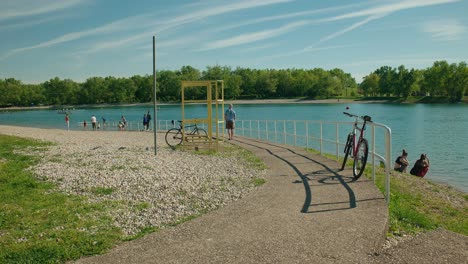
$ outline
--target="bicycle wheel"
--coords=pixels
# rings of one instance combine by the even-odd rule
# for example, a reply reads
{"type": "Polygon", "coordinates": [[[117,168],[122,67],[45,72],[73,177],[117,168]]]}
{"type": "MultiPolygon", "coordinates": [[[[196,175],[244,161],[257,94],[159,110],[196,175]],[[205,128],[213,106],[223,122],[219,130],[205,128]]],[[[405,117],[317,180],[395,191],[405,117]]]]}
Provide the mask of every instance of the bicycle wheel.
{"type": "Polygon", "coordinates": [[[182,134],[180,130],[181,129],[174,128],[170,128],[166,133],[165,138],[166,142],[170,147],[174,147],[181,144],[182,142],[182,134]]]}
{"type": "Polygon", "coordinates": [[[356,155],[354,158],[353,173],[355,181],[356,180],[361,176],[364,171],[367,162],[368,154],[368,142],[364,137],[358,144],[358,150],[356,155]]]}
{"type": "Polygon", "coordinates": [[[205,130],[202,128],[198,128],[194,130],[190,133],[193,135],[197,135],[201,136],[198,138],[205,138],[207,137],[207,133],[206,130],[205,130]]]}
{"type": "Polygon", "coordinates": [[[344,170],[347,160],[348,157],[351,152],[352,148],[354,135],[351,132],[348,136],[347,141],[345,145],[344,152],[345,153],[342,165],[341,170],[344,170]]]}

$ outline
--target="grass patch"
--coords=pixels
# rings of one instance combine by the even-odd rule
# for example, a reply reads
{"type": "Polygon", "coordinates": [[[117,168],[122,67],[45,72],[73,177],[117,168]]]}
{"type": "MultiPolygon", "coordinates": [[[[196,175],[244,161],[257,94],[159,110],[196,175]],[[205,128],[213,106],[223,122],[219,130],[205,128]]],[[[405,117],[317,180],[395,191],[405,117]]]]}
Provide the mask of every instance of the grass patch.
{"type": "Polygon", "coordinates": [[[122,165],[112,165],[110,169],[112,171],[119,170],[123,170],[127,167],[126,166],[122,165]]]}
{"type": "Polygon", "coordinates": [[[111,195],[115,190],[114,188],[100,187],[96,187],[92,189],[91,192],[96,195],[111,195]]]}
{"type": "Polygon", "coordinates": [[[0,187],[0,263],[53,263],[76,259],[82,256],[99,254],[104,252],[121,240],[121,231],[111,226],[113,221],[106,212],[110,209],[105,203],[99,204],[90,204],[82,197],[60,193],[53,184],[35,179],[33,174],[27,169],[38,162],[38,157],[22,154],[31,149],[43,151],[50,144],[38,141],[22,139],[15,137],[0,135],[0,187]]]}
{"type": "Polygon", "coordinates": [[[266,181],[265,179],[261,178],[256,178],[252,180],[252,184],[257,187],[263,185],[266,181]]]}
{"type": "MultiPolygon", "coordinates": [[[[390,232],[397,235],[401,233],[413,233],[430,230],[441,227],[464,235],[468,235],[468,210],[466,194],[451,187],[444,185],[431,182],[423,178],[416,177],[409,174],[391,173],[391,195],[389,207],[390,209],[390,232]]],[[[381,169],[378,169],[376,173],[377,186],[383,193],[385,177],[381,169]]]]}
{"type": "MultiPolygon", "coordinates": [[[[390,177],[390,195],[389,214],[390,220],[389,231],[389,235],[413,234],[438,228],[442,228],[468,236],[468,195],[449,186],[432,182],[426,179],[392,171],[390,177]]],[[[382,193],[385,193],[385,171],[380,165],[376,165],[375,176],[376,174],[376,184],[382,193]]],[[[372,168],[369,162],[362,177],[372,178],[372,168]]],[[[336,159],[335,155],[324,153],[324,156],[331,159],[336,159]]],[[[352,166],[353,161],[348,158],[347,166],[352,166]]],[[[313,153],[318,154],[318,151],[307,149],[313,153]]]]}

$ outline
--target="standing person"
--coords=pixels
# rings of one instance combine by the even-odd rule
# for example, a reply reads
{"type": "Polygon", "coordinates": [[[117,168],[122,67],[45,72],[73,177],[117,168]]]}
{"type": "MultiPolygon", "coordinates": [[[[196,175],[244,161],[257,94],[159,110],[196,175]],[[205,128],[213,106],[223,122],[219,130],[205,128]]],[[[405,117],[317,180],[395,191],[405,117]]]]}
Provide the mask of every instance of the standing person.
{"type": "Polygon", "coordinates": [[[394,170],[401,172],[406,172],[406,171],[407,166],[408,168],[409,162],[407,158],[408,154],[404,148],[402,151],[402,155],[398,157],[395,161],[394,170]]]}
{"type": "Polygon", "coordinates": [[[143,117],[143,130],[147,130],[147,128],[148,122],[146,112],[143,117]]]}
{"type": "Polygon", "coordinates": [[[424,177],[426,174],[428,172],[430,163],[428,158],[426,154],[421,154],[420,159],[416,161],[413,167],[410,171],[410,174],[421,177],[424,177]]]}
{"type": "Polygon", "coordinates": [[[121,130],[125,130],[125,128],[127,125],[127,121],[125,117],[123,116],[121,116],[121,123],[122,125],[121,130]]]}
{"type": "Polygon", "coordinates": [[[147,123],[146,130],[149,130],[150,128],[150,124],[151,118],[150,111],[148,111],[146,115],[147,119],[147,123]]]}
{"type": "Polygon", "coordinates": [[[96,130],[97,128],[97,120],[95,116],[96,115],[92,115],[91,120],[93,130],[96,130]]]}
{"type": "Polygon", "coordinates": [[[226,124],[226,128],[228,132],[229,140],[232,140],[234,135],[234,130],[235,124],[234,124],[236,117],[236,112],[233,110],[233,106],[234,105],[230,104],[228,109],[225,111],[225,115],[224,116],[226,124]]]}
{"type": "Polygon", "coordinates": [[[106,125],[106,119],[103,117],[101,117],[102,121],[102,123],[103,129],[106,125]]]}
{"type": "Polygon", "coordinates": [[[65,116],[65,121],[67,126],[67,130],[69,130],[69,120],[70,122],[68,112],[65,116]]]}
{"type": "Polygon", "coordinates": [[[84,129],[86,129],[87,125],[86,119],[85,121],[84,119],[83,124],[84,129]]]}

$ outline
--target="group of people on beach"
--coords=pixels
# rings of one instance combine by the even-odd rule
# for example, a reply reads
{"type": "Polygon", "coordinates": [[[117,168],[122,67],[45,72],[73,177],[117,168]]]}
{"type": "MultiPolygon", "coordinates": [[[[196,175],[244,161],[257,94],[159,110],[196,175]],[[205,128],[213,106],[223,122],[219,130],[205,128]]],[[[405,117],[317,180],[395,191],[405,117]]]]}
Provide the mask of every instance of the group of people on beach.
{"type": "MultiPolygon", "coordinates": [[[[228,140],[232,140],[234,136],[235,121],[236,117],[236,114],[231,103],[228,108],[224,113],[225,125],[228,135],[228,140]]],[[[149,130],[150,126],[151,116],[149,111],[143,115],[143,130],[149,130]]],[[[91,118],[91,122],[93,130],[100,129],[100,124],[97,120],[96,116],[92,114],[91,118]]],[[[122,115],[118,125],[119,130],[125,130],[126,126],[127,126],[127,122],[126,118],[122,115]]],[[[65,116],[65,120],[68,130],[70,126],[70,117],[67,113],[65,116]]],[[[83,128],[87,129],[87,122],[85,119],[82,124],[83,124],[83,128]]],[[[106,124],[106,119],[103,117],[101,117],[103,126],[106,124]]]]}
{"type": "MultiPolygon", "coordinates": [[[[90,119],[93,131],[101,128],[101,123],[97,121],[97,119],[95,115],[92,115],[90,119]]],[[[66,121],[67,130],[71,129],[70,128],[70,115],[67,113],[65,116],[65,123],[66,121]]],[[[84,129],[86,129],[88,125],[88,124],[87,120],[83,120],[82,124],[84,129]]],[[[101,117],[102,121],[102,126],[105,127],[106,125],[106,119],[103,117],[101,117]]]]}
{"type": "MultiPolygon", "coordinates": [[[[420,159],[418,159],[415,163],[413,167],[410,171],[410,174],[416,176],[420,177],[424,177],[428,171],[429,169],[430,164],[429,159],[428,160],[426,153],[425,155],[424,153],[420,155],[420,159]]],[[[401,155],[397,157],[395,161],[394,170],[397,171],[401,172],[406,173],[408,166],[409,166],[408,153],[404,148],[401,155]]]]}

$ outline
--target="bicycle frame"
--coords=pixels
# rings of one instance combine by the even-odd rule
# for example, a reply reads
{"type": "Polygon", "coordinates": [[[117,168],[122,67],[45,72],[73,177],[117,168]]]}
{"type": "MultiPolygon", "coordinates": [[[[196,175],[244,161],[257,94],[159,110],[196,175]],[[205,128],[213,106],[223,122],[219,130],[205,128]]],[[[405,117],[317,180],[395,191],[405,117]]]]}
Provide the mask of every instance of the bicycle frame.
{"type": "Polygon", "coordinates": [[[358,149],[358,142],[360,142],[364,137],[364,133],[366,122],[366,120],[364,120],[364,122],[361,128],[359,128],[358,123],[359,116],[358,118],[356,115],[355,120],[353,127],[353,157],[356,156],[358,149]],[[356,137],[356,131],[359,131],[359,137],[357,140],[356,137]]]}
{"type": "Polygon", "coordinates": [[[355,121],[353,125],[353,133],[352,131],[353,137],[353,153],[352,151],[353,156],[355,156],[358,150],[358,142],[360,142],[364,137],[364,133],[366,126],[366,122],[371,122],[371,118],[368,116],[359,116],[345,112],[342,113],[349,116],[355,118],[355,121]],[[358,126],[358,120],[361,119],[364,121],[361,127],[358,126]],[[359,131],[359,137],[357,140],[356,137],[357,131],[359,131]]]}
{"type": "Polygon", "coordinates": [[[177,121],[179,124],[179,131],[180,129],[181,133],[185,133],[185,129],[188,128],[194,127],[194,129],[189,133],[193,133],[197,131],[195,130],[198,130],[198,128],[197,124],[189,125],[183,125],[183,122],[179,120],[172,120],[171,122],[172,122],[173,127],[175,127],[175,121],[177,121]]]}

